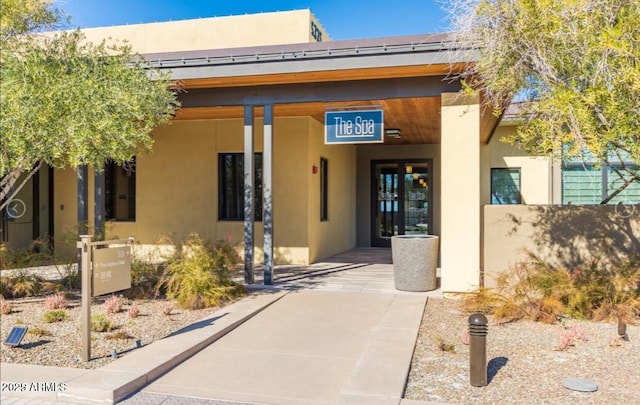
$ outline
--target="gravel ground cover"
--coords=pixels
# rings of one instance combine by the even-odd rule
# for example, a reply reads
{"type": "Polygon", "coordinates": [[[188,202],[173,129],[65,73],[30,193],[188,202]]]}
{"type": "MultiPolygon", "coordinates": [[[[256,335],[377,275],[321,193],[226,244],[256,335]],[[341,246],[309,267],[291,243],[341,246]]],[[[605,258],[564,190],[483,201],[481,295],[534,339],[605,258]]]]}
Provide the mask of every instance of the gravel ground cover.
{"type": "Polygon", "coordinates": [[[600,323],[569,320],[562,324],[553,325],[523,321],[500,324],[490,317],[487,337],[488,385],[483,387],[471,387],[469,372],[469,346],[463,343],[462,332],[467,329],[468,315],[460,311],[456,300],[446,299],[429,299],[420,329],[405,395],[408,399],[464,404],[640,404],[640,326],[627,326],[628,341],[619,340],[616,323],[600,323]],[[563,380],[571,377],[592,380],[598,384],[598,390],[590,393],[572,391],[562,386],[563,380]],[[574,346],[570,346],[565,350],[558,350],[562,335],[571,330],[580,330],[584,335],[584,339],[577,339],[574,346]],[[450,351],[441,350],[448,345],[453,345],[450,351]]]}
{"type": "MultiPolygon", "coordinates": [[[[68,319],[62,322],[47,323],[43,320],[46,311],[44,298],[38,298],[10,300],[13,310],[10,314],[1,316],[0,320],[1,338],[3,342],[14,325],[21,324],[28,326],[30,332],[41,329],[49,333],[40,337],[28,332],[20,346],[14,348],[3,345],[0,349],[0,361],[10,363],[32,364],[76,368],[98,368],[114,360],[112,353],[115,349],[118,356],[122,356],[136,348],[138,340],[142,346],[167,336],[184,327],[198,321],[219,310],[221,308],[210,308],[198,310],[186,310],[175,307],[172,303],[164,300],[135,300],[136,304],[139,309],[139,316],[132,318],[126,312],[133,302],[122,299],[125,304],[120,312],[107,315],[116,328],[109,332],[91,332],[91,352],[92,360],[86,363],[82,359],[82,338],[80,316],[81,304],[78,298],[68,300],[69,305],[67,309],[68,319]],[[173,308],[168,316],[162,313],[167,304],[173,308]],[[119,334],[121,338],[113,338],[119,334]]],[[[102,300],[95,300],[91,310],[92,314],[107,314],[102,300]]]]}
{"type": "MultiPolygon", "coordinates": [[[[443,299],[428,299],[417,341],[405,395],[407,399],[462,404],[640,404],[640,326],[628,325],[629,342],[618,339],[616,324],[572,321],[554,325],[522,321],[513,323],[499,323],[489,317],[487,353],[489,384],[484,387],[472,387],[469,382],[469,346],[464,344],[462,334],[467,328],[468,315],[459,310],[457,300],[443,299]],[[568,390],[562,386],[562,380],[571,376],[595,381],[598,385],[597,392],[585,393],[568,390]],[[579,339],[566,350],[558,350],[562,334],[575,327],[584,332],[584,339],[579,339]]],[[[162,338],[190,324],[203,319],[219,309],[187,310],[174,308],[168,316],[161,311],[170,303],[163,300],[136,300],[141,315],[131,319],[126,313],[132,301],[126,302],[119,313],[107,315],[118,328],[110,332],[92,332],[92,360],[86,364],[81,358],[80,303],[79,299],[69,299],[68,321],[47,324],[44,320],[45,306],[42,298],[11,300],[13,312],[0,318],[2,342],[14,324],[25,324],[32,330],[41,328],[52,334],[43,336],[27,335],[19,348],[0,347],[0,361],[5,362],[80,368],[98,368],[114,360],[111,354],[114,348],[120,357],[136,349],[136,340],[145,345],[162,338]],[[131,337],[123,339],[108,339],[117,332],[125,333],[131,337]]],[[[96,301],[92,308],[92,314],[106,312],[102,301],[96,301]]]]}

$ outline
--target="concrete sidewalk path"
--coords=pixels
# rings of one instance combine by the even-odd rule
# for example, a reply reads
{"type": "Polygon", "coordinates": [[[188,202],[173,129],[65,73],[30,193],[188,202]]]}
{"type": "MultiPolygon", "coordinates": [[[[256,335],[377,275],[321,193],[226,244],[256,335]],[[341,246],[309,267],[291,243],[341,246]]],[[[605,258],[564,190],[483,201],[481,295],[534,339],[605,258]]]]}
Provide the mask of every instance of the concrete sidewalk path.
{"type": "Polygon", "coordinates": [[[136,350],[99,369],[87,370],[0,363],[0,381],[17,383],[46,382],[64,383],[66,390],[51,392],[0,392],[1,405],[45,405],[65,403],[143,405],[317,404],[424,405],[424,402],[401,399],[408,374],[416,339],[425,305],[429,297],[442,298],[441,289],[417,294],[395,290],[390,249],[361,248],[338,255],[324,262],[306,266],[277,266],[273,287],[260,286],[261,272],[256,270],[257,284],[246,286],[259,291],[172,335],[136,350]]]}
{"type": "Polygon", "coordinates": [[[167,398],[181,398],[187,404],[205,400],[268,404],[400,404],[421,319],[427,298],[425,294],[386,294],[300,290],[290,292],[237,328],[144,388],[142,392],[122,403],[166,403],[167,398]]]}
{"type": "Polygon", "coordinates": [[[136,350],[98,369],[79,369],[20,364],[0,363],[0,379],[2,383],[0,403],[42,405],[53,403],[112,404],[135,392],[193,355],[222,337],[286,295],[286,292],[273,291],[248,296],[241,300],[232,304],[197,322],[179,330],[164,338],[136,350]]]}

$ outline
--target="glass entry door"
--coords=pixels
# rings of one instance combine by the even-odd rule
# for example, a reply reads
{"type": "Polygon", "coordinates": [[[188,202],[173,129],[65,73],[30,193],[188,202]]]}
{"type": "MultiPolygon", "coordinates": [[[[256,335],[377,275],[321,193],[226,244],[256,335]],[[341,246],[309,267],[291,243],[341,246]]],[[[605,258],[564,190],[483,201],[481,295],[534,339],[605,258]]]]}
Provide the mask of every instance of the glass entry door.
{"type": "Polygon", "coordinates": [[[391,245],[391,236],[409,234],[428,234],[432,227],[431,194],[431,160],[397,160],[395,161],[372,161],[372,246],[387,247],[391,245]]]}

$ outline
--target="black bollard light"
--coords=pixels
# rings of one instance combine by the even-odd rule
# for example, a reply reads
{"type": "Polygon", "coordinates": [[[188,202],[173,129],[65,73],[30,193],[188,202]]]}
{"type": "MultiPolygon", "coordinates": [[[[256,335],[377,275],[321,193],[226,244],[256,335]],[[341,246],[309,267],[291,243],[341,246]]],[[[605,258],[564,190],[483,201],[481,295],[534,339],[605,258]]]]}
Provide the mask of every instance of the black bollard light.
{"type": "Polygon", "coordinates": [[[488,331],[487,319],[483,314],[475,313],[468,318],[469,325],[470,365],[470,385],[479,387],[487,385],[487,362],[486,339],[488,331]]]}
{"type": "Polygon", "coordinates": [[[629,339],[629,338],[626,331],[627,330],[627,326],[625,322],[620,318],[618,320],[618,333],[621,338],[626,341],[630,340],[629,339]]]}

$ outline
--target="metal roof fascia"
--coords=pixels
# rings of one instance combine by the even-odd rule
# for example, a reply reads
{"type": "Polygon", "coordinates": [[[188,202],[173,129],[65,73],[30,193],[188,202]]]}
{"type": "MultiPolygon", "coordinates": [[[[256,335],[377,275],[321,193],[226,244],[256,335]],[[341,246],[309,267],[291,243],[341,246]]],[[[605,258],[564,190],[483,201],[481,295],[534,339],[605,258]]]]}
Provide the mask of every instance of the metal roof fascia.
{"type": "Polygon", "coordinates": [[[427,52],[423,53],[417,52],[411,53],[364,55],[357,55],[296,60],[258,61],[247,63],[235,63],[199,66],[169,67],[160,66],[160,70],[170,70],[172,79],[177,80],[196,79],[212,77],[229,77],[295,73],[329,71],[354,69],[377,68],[442,64],[450,64],[471,62],[475,60],[475,51],[454,51],[427,52]]]}
{"type": "Polygon", "coordinates": [[[321,42],[313,42],[232,48],[223,48],[149,53],[141,55],[148,61],[152,63],[156,61],[180,61],[215,59],[237,56],[241,57],[258,55],[263,56],[289,54],[302,54],[306,53],[315,55],[330,52],[340,52],[338,53],[365,51],[369,53],[382,50],[387,51],[400,49],[413,50],[430,50],[435,51],[449,49],[453,44],[451,34],[424,34],[405,36],[371,38],[352,40],[345,40],[321,42]]]}

